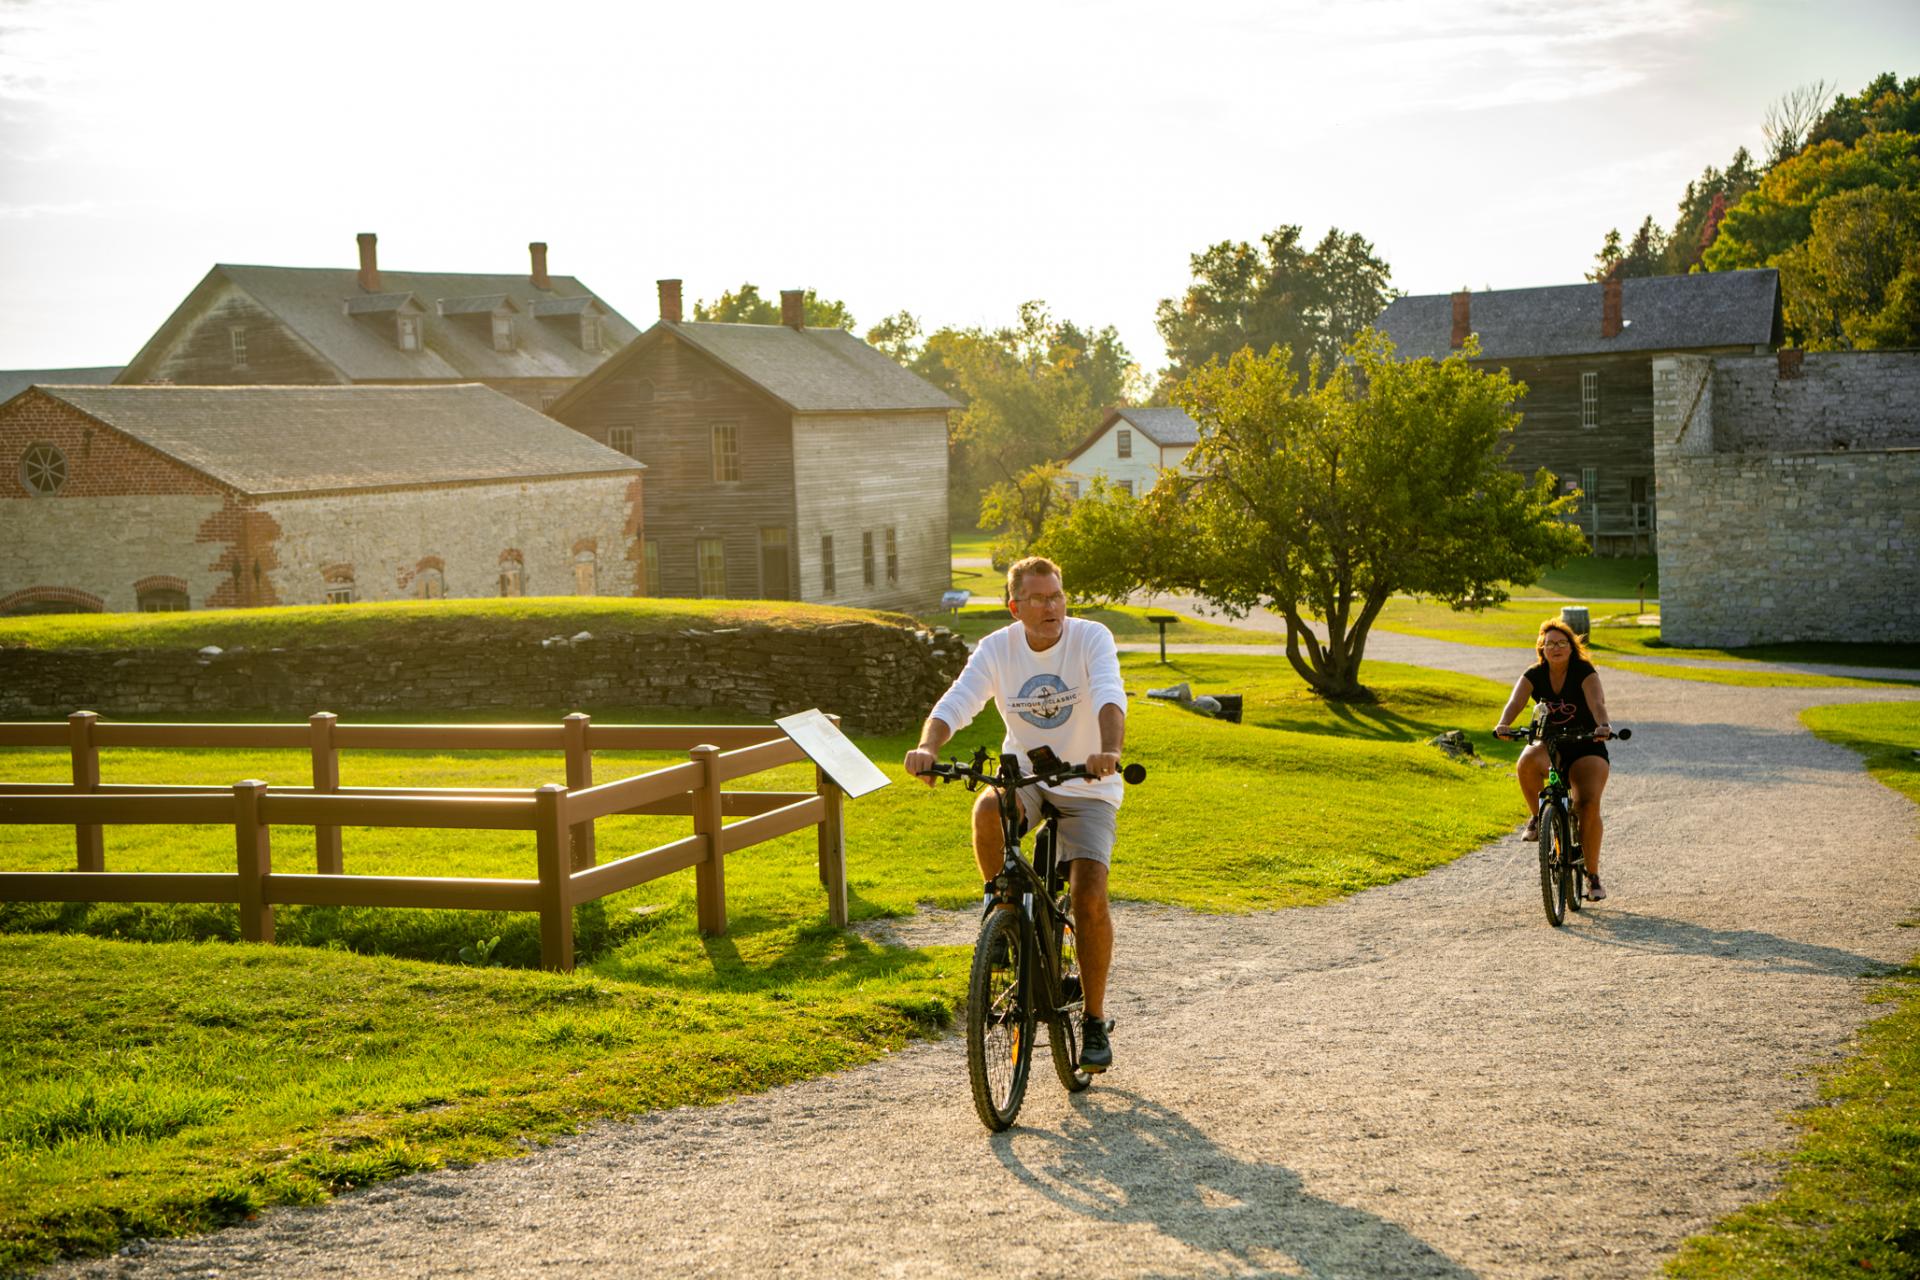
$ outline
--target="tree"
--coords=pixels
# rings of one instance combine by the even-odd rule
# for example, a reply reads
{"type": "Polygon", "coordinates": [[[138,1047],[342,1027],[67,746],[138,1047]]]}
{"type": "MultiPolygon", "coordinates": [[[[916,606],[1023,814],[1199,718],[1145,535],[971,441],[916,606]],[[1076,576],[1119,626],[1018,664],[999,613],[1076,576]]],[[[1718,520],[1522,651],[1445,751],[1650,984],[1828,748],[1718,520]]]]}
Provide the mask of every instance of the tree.
{"type": "Polygon", "coordinates": [[[1870,133],[1895,132],[1920,133],[1920,76],[1902,82],[1891,72],[1876,77],[1856,96],[1839,95],[1809,131],[1805,140],[1808,145],[1831,141],[1850,147],[1870,133]]]}
{"type": "Polygon", "coordinates": [[[999,481],[989,487],[981,499],[979,527],[1002,531],[989,550],[994,568],[1003,572],[1040,540],[1048,520],[1067,504],[1064,464],[1050,459],[1030,467],[1011,480],[999,481]]]}
{"type": "Polygon", "coordinates": [[[1763,123],[1763,133],[1768,143],[1767,166],[1772,166],[1796,155],[1809,140],[1809,134],[1825,113],[1826,100],[1838,87],[1822,80],[1793,89],[1768,106],[1763,123]]]}
{"type": "Polygon", "coordinates": [[[1162,379],[1166,390],[1214,358],[1225,359],[1247,346],[1262,352],[1277,344],[1290,349],[1300,374],[1315,356],[1330,363],[1361,328],[1371,324],[1397,294],[1390,286],[1390,269],[1363,237],[1331,228],[1314,249],[1306,250],[1299,225],[1283,225],[1263,237],[1260,249],[1245,242],[1223,241],[1190,258],[1193,279],[1182,298],[1161,300],[1156,309],[1156,325],[1166,344],[1171,362],[1162,379]]]}
{"type": "Polygon", "coordinates": [[[1200,441],[1187,457],[1188,472],[1169,476],[1133,506],[1089,494],[1050,523],[1040,547],[1060,561],[1075,590],[1117,595],[1131,589],[1192,591],[1233,616],[1264,605],[1286,618],[1288,659],[1310,687],[1330,699],[1368,698],[1359,676],[1369,631],[1389,598],[1400,591],[1434,596],[1461,609],[1503,601],[1505,582],[1533,582],[1540,570],[1586,550],[1582,534],[1559,518],[1574,500],[1554,497],[1545,471],[1527,480],[1502,465],[1523,387],[1503,372],[1482,371],[1469,364],[1477,344],[1439,360],[1399,361],[1386,337],[1368,330],[1348,346],[1344,363],[1311,362],[1303,379],[1292,352],[1278,346],[1263,356],[1246,349],[1189,374],[1175,397],[1201,425],[1200,441]]]}
{"type": "Polygon", "coordinates": [[[1920,346],[1920,192],[1871,186],[1841,193],[1815,207],[1809,239],[1773,259],[1781,271],[1785,319],[1809,349],[1862,349],[1920,346]]]}
{"type": "MultiPolygon", "coordinates": [[[[738,290],[725,292],[712,304],[696,300],[693,319],[703,322],[739,323],[778,325],[782,320],[779,302],[762,297],[756,284],[743,283],[738,290]]],[[[804,293],[804,323],[809,327],[853,329],[855,325],[853,318],[842,301],[821,299],[812,288],[804,293]]]]}
{"type": "Polygon", "coordinates": [[[1600,281],[1611,275],[1617,278],[1638,278],[1664,274],[1667,248],[1666,236],[1649,214],[1624,249],[1618,228],[1609,231],[1601,251],[1596,257],[1596,268],[1586,276],[1589,281],[1600,281]]]}

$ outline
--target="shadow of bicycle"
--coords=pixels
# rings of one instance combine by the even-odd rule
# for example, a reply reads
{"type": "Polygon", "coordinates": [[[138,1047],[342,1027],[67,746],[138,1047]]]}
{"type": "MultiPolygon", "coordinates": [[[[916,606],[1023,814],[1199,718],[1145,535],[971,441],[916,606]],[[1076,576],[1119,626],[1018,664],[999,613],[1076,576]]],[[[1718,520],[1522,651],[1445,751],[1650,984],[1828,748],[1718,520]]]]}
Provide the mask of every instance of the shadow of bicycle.
{"type": "Polygon", "coordinates": [[[1568,936],[1600,944],[1656,954],[1705,956],[1769,973],[1799,973],[1822,976],[1865,977],[1882,976],[1892,970],[1886,963],[1842,949],[1798,942],[1765,932],[1747,929],[1717,929],[1689,921],[1650,915],[1619,912],[1595,912],[1586,917],[1586,927],[1568,931],[1568,936]]]}
{"type": "Polygon", "coordinates": [[[1073,1111],[1057,1132],[1019,1128],[992,1139],[996,1156],[1014,1176],[1046,1198],[1099,1224],[1150,1226],[1204,1255],[1225,1274],[1241,1276],[1385,1276],[1458,1280],[1475,1275],[1397,1225],[1375,1215],[1303,1193],[1299,1176],[1282,1166],[1243,1160],[1226,1152],[1174,1110],[1125,1091],[1101,1088],[1073,1098],[1073,1111]]]}

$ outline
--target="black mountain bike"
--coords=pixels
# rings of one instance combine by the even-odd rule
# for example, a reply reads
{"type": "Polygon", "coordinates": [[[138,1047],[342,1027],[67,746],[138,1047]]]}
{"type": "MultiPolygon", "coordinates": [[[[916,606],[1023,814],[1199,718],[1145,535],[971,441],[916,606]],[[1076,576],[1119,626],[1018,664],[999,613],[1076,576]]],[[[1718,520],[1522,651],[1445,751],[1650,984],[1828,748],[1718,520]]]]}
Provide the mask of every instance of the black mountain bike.
{"type": "MultiPolygon", "coordinates": [[[[1019,846],[1026,827],[1017,793],[1024,786],[1093,778],[1081,765],[1064,765],[1044,749],[1029,754],[1035,773],[1022,775],[1016,754],[1000,755],[996,771],[988,771],[989,752],[982,746],[969,764],[936,764],[928,773],[949,782],[962,781],[971,793],[984,784],[997,790],[1005,854],[1002,870],[984,886],[983,917],[975,949],[968,990],[967,1053],[972,1095],[978,1114],[988,1129],[997,1133],[1011,1127],[1023,1101],[1040,1021],[1046,1021],[1055,1071],[1068,1092],[1080,1092],[1091,1085],[1091,1075],[1080,1069],[1079,1054],[1085,1007],[1075,950],[1066,865],[1056,858],[1056,814],[1050,807],[1034,838],[1031,863],[1019,846]]],[[[1128,784],[1145,778],[1144,766],[1130,763],[1121,773],[1128,784]]]]}
{"type": "MultiPolygon", "coordinates": [[[[1537,714],[1528,728],[1497,731],[1499,737],[1546,744],[1549,758],[1549,773],[1540,797],[1538,837],[1540,880],[1544,908],[1550,925],[1561,928],[1569,910],[1580,913],[1588,879],[1580,837],[1578,814],[1571,803],[1570,788],[1562,758],[1563,746],[1596,740],[1592,731],[1552,734],[1537,714]]],[[[1613,729],[1612,740],[1624,741],[1632,737],[1631,729],[1613,729]]]]}

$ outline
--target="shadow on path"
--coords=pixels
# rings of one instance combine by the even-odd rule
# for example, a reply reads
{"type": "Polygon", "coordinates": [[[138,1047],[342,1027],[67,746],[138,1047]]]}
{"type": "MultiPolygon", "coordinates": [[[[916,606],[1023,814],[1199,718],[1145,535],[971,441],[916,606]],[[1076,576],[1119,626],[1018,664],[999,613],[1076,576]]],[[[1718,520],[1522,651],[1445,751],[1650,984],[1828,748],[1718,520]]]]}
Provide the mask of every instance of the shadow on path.
{"type": "Polygon", "coordinates": [[[1600,910],[1587,915],[1588,927],[1569,931],[1568,937],[1654,954],[1701,956],[1733,962],[1755,971],[1849,977],[1876,977],[1892,971],[1884,962],[1841,949],[1797,942],[1757,930],[1725,930],[1665,917],[1600,910]]]}
{"type": "Polygon", "coordinates": [[[1011,1173],[1053,1202],[1089,1219],[1087,1234],[1097,1234],[1102,1226],[1144,1224],[1208,1257],[1225,1275],[1326,1277],[1364,1275],[1465,1280],[1475,1275],[1393,1222],[1302,1192],[1299,1175],[1278,1165],[1244,1161],[1225,1152],[1174,1110],[1126,1091],[1099,1089],[1072,1098],[1073,1112],[1056,1132],[1018,1128],[991,1140],[996,1156],[1011,1173]]]}

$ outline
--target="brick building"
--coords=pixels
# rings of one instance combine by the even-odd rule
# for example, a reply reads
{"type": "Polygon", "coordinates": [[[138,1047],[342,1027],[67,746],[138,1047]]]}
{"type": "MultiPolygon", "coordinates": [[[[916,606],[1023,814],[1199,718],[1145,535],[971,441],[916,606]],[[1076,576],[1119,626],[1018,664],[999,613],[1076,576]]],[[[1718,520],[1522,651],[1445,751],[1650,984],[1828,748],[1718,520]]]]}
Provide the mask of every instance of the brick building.
{"type": "Polygon", "coordinates": [[[1653,438],[1654,398],[1653,360],[1664,354],[1765,354],[1782,341],[1778,273],[1769,269],[1605,281],[1589,284],[1403,297],[1390,304],[1376,322],[1403,358],[1443,358],[1474,336],[1479,340],[1479,366],[1506,369],[1528,388],[1507,462],[1529,476],[1543,467],[1558,477],[1563,493],[1579,489],[1583,499],[1576,517],[1597,554],[1653,554],[1657,527],[1653,438]]]}
{"type": "Polygon", "coordinates": [[[449,596],[636,594],[644,584],[640,562],[643,466],[484,386],[423,387],[35,386],[0,407],[0,612],[168,610],[449,596]]]}
{"type": "Polygon", "coordinates": [[[933,611],[950,582],[947,512],[947,417],[957,405],[943,393],[843,329],[805,327],[802,292],[783,292],[781,325],[685,322],[679,280],[660,281],[661,320],[550,408],[553,417],[597,441],[647,462],[650,494],[645,549],[649,595],[802,600],[914,612],[933,611]]]}
{"type": "Polygon", "coordinates": [[[213,267],[116,379],[120,384],[251,385],[482,383],[535,408],[545,408],[639,332],[574,277],[549,275],[545,243],[530,244],[530,270],[525,275],[385,271],[378,265],[375,235],[360,234],[358,270],[220,264],[213,267]]]}

